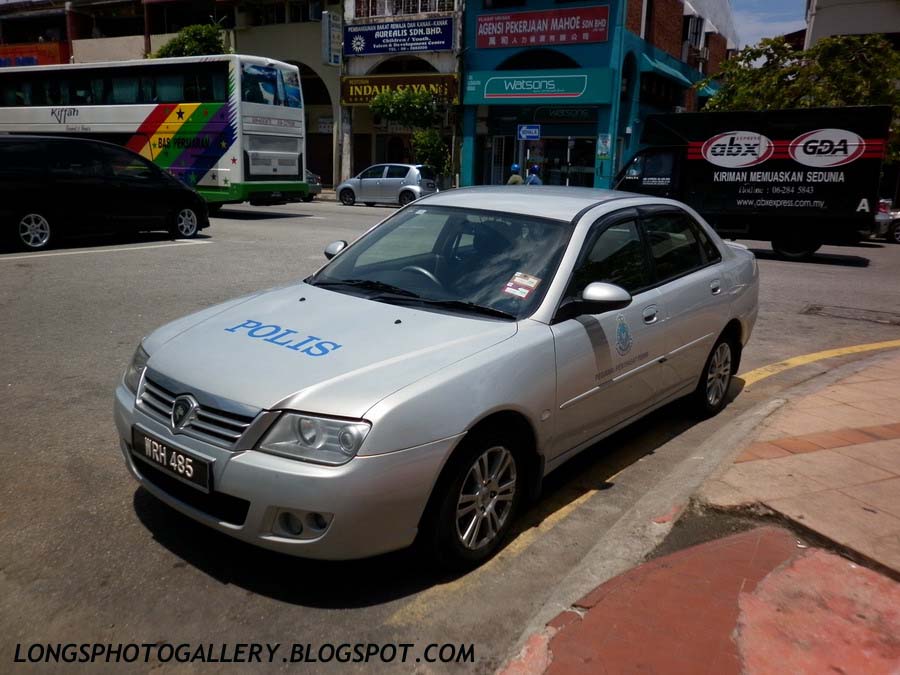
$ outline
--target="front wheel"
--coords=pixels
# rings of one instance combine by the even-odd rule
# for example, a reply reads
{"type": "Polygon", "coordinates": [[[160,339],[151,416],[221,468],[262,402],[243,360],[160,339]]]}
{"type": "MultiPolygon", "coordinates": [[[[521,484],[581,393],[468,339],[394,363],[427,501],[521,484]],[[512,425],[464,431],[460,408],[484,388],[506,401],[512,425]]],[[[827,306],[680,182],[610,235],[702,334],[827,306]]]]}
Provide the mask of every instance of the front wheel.
{"type": "Polygon", "coordinates": [[[314,198],[315,195],[311,194],[307,194],[302,197],[302,201],[306,203],[312,202],[314,198]]]}
{"type": "Polygon", "coordinates": [[[499,549],[510,530],[520,504],[525,480],[521,456],[509,441],[496,432],[488,432],[469,439],[461,453],[451,461],[446,478],[438,485],[442,492],[437,495],[440,501],[433,520],[429,525],[432,544],[432,552],[441,565],[458,571],[477,566],[489,558],[499,549]]]}
{"type": "Polygon", "coordinates": [[[695,398],[699,412],[705,416],[713,416],[723,409],[727,401],[727,396],[734,371],[736,354],[732,343],[724,338],[719,338],[712,350],[707,360],[695,393],[695,398]]]}
{"type": "Polygon", "coordinates": [[[30,212],[24,214],[18,219],[17,228],[17,243],[20,248],[31,251],[42,250],[50,247],[52,239],[52,230],[49,221],[46,216],[38,212],[30,212]]]}
{"type": "Polygon", "coordinates": [[[801,260],[810,258],[823,244],[811,237],[793,236],[775,238],[772,243],[773,250],[781,257],[790,260],[801,260]]]}
{"type": "Polygon", "coordinates": [[[887,236],[887,241],[896,244],[900,244],[900,219],[896,219],[890,224],[887,236]]]}
{"type": "Polygon", "coordinates": [[[347,206],[353,206],[355,203],[355,196],[352,190],[346,187],[345,189],[341,191],[339,196],[341,203],[347,206]]]}
{"type": "Polygon", "coordinates": [[[195,210],[189,207],[184,207],[177,210],[174,215],[174,221],[171,230],[172,235],[177,238],[193,238],[199,233],[199,219],[195,210]]]}

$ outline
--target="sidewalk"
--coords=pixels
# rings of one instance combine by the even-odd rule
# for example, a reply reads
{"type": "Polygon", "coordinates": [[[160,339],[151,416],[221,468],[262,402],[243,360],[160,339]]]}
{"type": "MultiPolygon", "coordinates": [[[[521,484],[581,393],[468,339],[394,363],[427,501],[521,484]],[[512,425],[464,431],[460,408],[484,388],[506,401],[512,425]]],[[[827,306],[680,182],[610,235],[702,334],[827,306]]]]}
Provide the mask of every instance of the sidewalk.
{"type": "Polygon", "coordinates": [[[809,673],[832,672],[900,675],[900,584],[890,578],[900,579],[900,356],[894,355],[812,394],[790,401],[758,428],[757,434],[699,490],[695,501],[708,507],[774,513],[813,533],[817,541],[833,542],[885,575],[798,539],[789,530],[768,525],[687,549],[641,565],[602,584],[529,638],[520,655],[499,671],[505,675],[549,673],[809,673]]]}
{"type": "Polygon", "coordinates": [[[900,357],[893,357],[808,396],[792,401],[770,418],[731,466],[701,488],[697,499],[703,504],[725,510],[760,505],[900,575],[900,357]]]}
{"type": "Polygon", "coordinates": [[[773,527],[763,527],[690,548],[646,563],[606,582],[550,622],[543,632],[531,636],[520,655],[500,671],[503,675],[560,675],[568,673],[639,673],[680,674],[797,673],[896,674],[900,666],[900,585],[883,576],[821,549],[809,548],[788,531],[773,527]]]}

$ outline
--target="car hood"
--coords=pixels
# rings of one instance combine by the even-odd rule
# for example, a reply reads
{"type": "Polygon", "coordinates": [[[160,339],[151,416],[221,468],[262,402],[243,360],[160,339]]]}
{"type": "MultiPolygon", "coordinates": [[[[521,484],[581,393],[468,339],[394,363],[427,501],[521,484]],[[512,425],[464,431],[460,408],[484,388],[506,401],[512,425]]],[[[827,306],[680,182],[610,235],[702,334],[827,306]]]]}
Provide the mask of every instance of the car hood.
{"type": "Polygon", "coordinates": [[[327,290],[303,283],[266,292],[199,313],[191,325],[184,319],[164,327],[146,339],[150,369],[181,383],[191,391],[204,392],[259,409],[289,408],[325,414],[359,418],[378,401],[421,378],[509,338],[516,334],[517,323],[396,306],[327,290]]]}

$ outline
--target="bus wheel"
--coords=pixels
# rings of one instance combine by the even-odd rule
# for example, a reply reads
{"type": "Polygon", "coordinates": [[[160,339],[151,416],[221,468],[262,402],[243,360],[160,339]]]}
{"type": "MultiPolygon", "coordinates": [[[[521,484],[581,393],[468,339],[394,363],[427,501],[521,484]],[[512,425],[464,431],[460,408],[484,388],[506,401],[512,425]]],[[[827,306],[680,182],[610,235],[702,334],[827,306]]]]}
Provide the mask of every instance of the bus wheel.
{"type": "Polygon", "coordinates": [[[787,236],[774,239],[772,243],[773,250],[782,258],[790,260],[802,260],[811,257],[823,244],[811,237],[797,236],[787,236]]]}
{"type": "Polygon", "coordinates": [[[195,211],[189,207],[184,207],[176,211],[174,217],[174,222],[171,231],[172,235],[177,238],[192,238],[196,236],[199,230],[199,220],[195,211]]]}
{"type": "Polygon", "coordinates": [[[17,231],[17,243],[19,247],[28,250],[40,250],[48,248],[52,239],[52,232],[50,224],[47,218],[39,213],[31,212],[22,215],[18,220],[17,231]]]}
{"type": "Polygon", "coordinates": [[[346,188],[340,192],[340,199],[341,203],[347,206],[353,206],[355,203],[355,196],[352,190],[348,188],[346,188]]]}

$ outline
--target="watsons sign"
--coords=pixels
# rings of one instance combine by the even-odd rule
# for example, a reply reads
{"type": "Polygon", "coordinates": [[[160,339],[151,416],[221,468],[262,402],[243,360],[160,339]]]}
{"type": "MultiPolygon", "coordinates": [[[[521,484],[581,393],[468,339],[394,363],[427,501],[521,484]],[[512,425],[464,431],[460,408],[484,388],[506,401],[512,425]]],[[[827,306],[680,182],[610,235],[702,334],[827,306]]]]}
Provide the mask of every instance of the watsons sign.
{"type": "Polygon", "coordinates": [[[586,68],[575,70],[555,70],[550,73],[538,71],[481,71],[469,72],[466,77],[464,105],[493,104],[528,104],[541,102],[566,103],[587,103],[596,104],[607,103],[611,100],[612,79],[610,70],[601,68],[586,68]]]}

